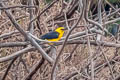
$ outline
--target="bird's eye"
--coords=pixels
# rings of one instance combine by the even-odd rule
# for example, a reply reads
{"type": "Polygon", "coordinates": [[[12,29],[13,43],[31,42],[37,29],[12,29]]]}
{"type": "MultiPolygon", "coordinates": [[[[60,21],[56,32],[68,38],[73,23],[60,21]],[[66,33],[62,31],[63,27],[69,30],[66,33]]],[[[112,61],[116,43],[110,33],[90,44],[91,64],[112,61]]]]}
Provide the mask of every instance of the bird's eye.
{"type": "Polygon", "coordinates": [[[65,29],[60,29],[63,30],[65,29]]]}

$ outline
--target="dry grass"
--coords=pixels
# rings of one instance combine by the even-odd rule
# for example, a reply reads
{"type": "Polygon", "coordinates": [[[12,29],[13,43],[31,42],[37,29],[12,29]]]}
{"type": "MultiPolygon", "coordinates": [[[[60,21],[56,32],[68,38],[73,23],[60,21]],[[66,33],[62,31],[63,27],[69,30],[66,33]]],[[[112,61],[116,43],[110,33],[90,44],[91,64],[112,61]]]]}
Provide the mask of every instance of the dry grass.
{"type": "MultiPolygon", "coordinates": [[[[72,50],[75,46],[75,44],[70,44],[72,45],[67,45],[64,50],[62,55],[61,55],[58,67],[57,74],[57,79],[55,80],[64,80],[62,79],[74,72],[78,72],[78,75],[77,75],[70,79],[71,80],[85,80],[85,78],[81,77],[81,75],[80,71],[83,70],[83,72],[85,72],[84,69],[86,69],[87,71],[88,68],[84,68],[87,66],[90,61],[89,55],[89,51],[87,45],[83,44],[80,44],[74,52],[70,60],[66,61],[65,60],[66,57],[70,54],[72,50]]],[[[25,66],[22,61],[20,63],[20,58],[17,59],[12,66],[9,72],[8,73],[8,77],[7,75],[6,80],[11,80],[15,79],[15,75],[16,76],[18,80],[23,80],[23,79],[28,73],[25,67],[26,66],[28,70],[38,62],[41,58],[41,56],[39,52],[37,51],[32,51],[22,55],[22,59],[26,65],[25,66]]],[[[53,20],[48,23],[48,19],[49,20],[55,17],[60,11],[62,7],[61,6],[61,2],[59,2],[57,3],[43,14],[40,18],[40,26],[42,31],[41,33],[37,27],[36,26],[36,22],[35,24],[34,35],[38,37],[42,34],[39,33],[45,34],[43,33],[49,32],[49,30],[54,30],[57,26],[58,25],[54,25],[54,22],[53,20]],[[48,27],[49,24],[53,24],[51,27],[48,27]]],[[[45,62],[36,73],[32,78],[34,79],[32,80],[50,80],[51,70],[52,68],[50,64],[46,61],[45,62]]],[[[0,35],[11,32],[16,30],[11,23],[8,18],[5,14],[3,10],[2,12],[2,15],[0,15],[0,35]]],[[[95,80],[111,80],[111,74],[108,66],[103,66],[103,67],[97,70],[95,74],[95,80]]],[[[3,57],[14,53],[24,48],[25,47],[8,47],[6,48],[0,48],[0,57],[3,57]]],[[[23,41],[26,39],[19,33],[15,34],[7,38],[1,39],[0,38],[0,43],[10,42],[23,41]]],[[[105,53],[105,55],[110,61],[115,55],[116,48],[102,47],[102,48],[105,53]]],[[[25,15],[29,16],[28,9],[27,9],[15,8],[17,9],[10,9],[11,11],[15,10],[13,14],[15,18],[25,15]]],[[[17,20],[21,27],[26,31],[28,27],[29,19],[30,18],[27,17],[17,20]]],[[[0,63],[0,77],[2,77],[10,61],[6,62],[0,63]]],[[[111,64],[113,71],[116,76],[118,76],[120,69],[120,67],[119,62],[115,62],[115,64],[111,64]]],[[[106,62],[103,56],[99,56],[94,60],[95,66],[101,65],[106,62]]],[[[21,1],[17,0],[18,1],[14,0],[7,2],[8,5],[7,6],[19,5],[21,1]]],[[[94,54],[100,54],[101,51],[97,52],[99,53],[96,52],[98,47],[96,46],[91,46],[92,52],[94,54]]],[[[45,3],[44,5],[43,0],[40,0],[39,8],[38,8],[40,12],[45,6],[45,3]]],[[[82,27],[75,29],[72,34],[75,33],[79,32],[84,30],[84,28],[80,28],[82,27]]],[[[104,36],[104,40],[110,42],[111,40],[109,37],[105,38],[104,36]]],[[[57,54],[60,50],[61,48],[61,45],[57,46],[57,54]]],[[[71,22],[69,26],[70,26],[76,22],[74,21],[75,22],[71,22]]],[[[90,78],[90,74],[88,70],[88,78],[89,76],[90,78]]],[[[73,17],[78,16],[76,13],[73,17]]],[[[34,13],[34,15],[35,17],[37,13],[34,13]]],[[[113,40],[112,42],[114,42],[113,40]]]]}

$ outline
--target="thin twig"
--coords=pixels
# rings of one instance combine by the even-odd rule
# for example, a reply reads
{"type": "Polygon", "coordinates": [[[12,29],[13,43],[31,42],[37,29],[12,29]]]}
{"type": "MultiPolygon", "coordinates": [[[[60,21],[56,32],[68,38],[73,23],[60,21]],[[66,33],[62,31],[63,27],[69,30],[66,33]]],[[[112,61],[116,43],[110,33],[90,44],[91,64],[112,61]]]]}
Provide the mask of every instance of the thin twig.
{"type": "MultiPolygon", "coordinates": [[[[29,74],[26,76],[25,76],[24,80],[31,80],[33,75],[37,72],[40,67],[41,69],[42,64],[46,61],[45,60],[42,56],[41,60],[38,61],[30,70],[29,74]]],[[[50,48],[45,52],[49,54],[50,53],[50,49],[52,48],[50,48]]]]}
{"type": "Polygon", "coordinates": [[[75,50],[76,50],[79,45],[80,44],[76,44],[74,48],[73,49],[70,54],[65,60],[66,61],[70,60],[75,50]]]}
{"type": "Polygon", "coordinates": [[[56,66],[58,62],[60,55],[61,55],[64,48],[69,37],[69,36],[71,33],[75,28],[77,24],[78,24],[82,17],[83,16],[84,8],[83,9],[79,18],[76,23],[75,23],[67,34],[64,42],[59,53],[53,66],[52,72],[51,75],[51,80],[53,80],[53,75],[55,71],[56,66]]]}
{"type": "MultiPolygon", "coordinates": [[[[33,34],[34,28],[33,22],[32,21],[29,25],[29,30],[31,34],[33,34]]],[[[33,15],[33,10],[35,10],[31,8],[29,9],[30,17],[30,22],[32,20],[34,16],[33,15]]],[[[33,5],[33,0],[29,0],[29,6],[33,6],[34,4],[33,5]]]]}
{"type": "Polygon", "coordinates": [[[42,59],[37,62],[30,70],[30,72],[27,76],[26,75],[24,80],[31,80],[33,75],[37,72],[37,70],[41,67],[45,60],[43,57],[42,59]]]}
{"type": "Polygon", "coordinates": [[[5,38],[9,37],[14,34],[18,33],[18,31],[10,31],[12,32],[2,34],[1,33],[0,38],[5,38]]]}
{"type": "Polygon", "coordinates": [[[53,6],[51,5],[53,5],[58,1],[60,0],[55,0],[45,8],[42,12],[38,14],[39,15],[35,17],[35,18],[31,20],[29,24],[30,24],[43,14],[45,11],[51,7],[53,6]]]}
{"type": "MultiPolygon", "coordinates": [[[[88,33],[89,29],[88,31],[87,28],[89,26],[85,26],[86,33],[87,37],[87,43],[90,56],[90,61],[91,65],[90,70],[91,68],[91,80],[95,80],[94,75],[95,77],[94,68],[94,62],[92,56],[93,56],[90,42],[90,37],[89,39],[88,33]]],[[[88,4],[90,4],[90,0],[89,2],[85,0],[85,8],[86,10],[85,15],[85,19],[88,18],[88,4]],[[87,14],[87,18],[86,16],[87,14]]],[[[100,35],[100,34],[99,33],[99,35],[100,35]]]]}
{"type": "Polygon", "coordinates": [[[25,48],[19,51],[7,56],[3,57],[0,58],[0,62],[4,62],[10,60],[23,54],[29,52],[27,51],[32,51],[36,49],[33,47],[28,47],[26,48],[25,48]]]}
{"type": "MultiPolygon", "coordinates": [[[[16,17],[15,20],[17,20],[28,17],[27,15],[21,15],[23,16],[16,17]]],[[[9,19],[2,24],[0,26],[1,27],[8,23],[9,22],[11,21],[9,19]]]]}
{"type": "Polygon", "coordinates": [[[18,57],[14,57],[16,58],[13,58],[6,70],[6,71],[1,79],[1,80],[5,80],[6,77],[12,65],[18,57]]]}
{"type": "MultiPolygon", "coordinates": [[[[14,18],[12,14],[8,11],[5,10],[5,12],[8,17],[11,21],[16,29],[28,40],[32,43],[31,44],[35,46],[35,48],[37,48],[42,55],[48,62],[53,63],[54,62],[52,58],[47,55],[47,54],[35,40],[29,36],[30,35],[26,33],[20,26],[14,18]]],[[[5,6],[1,1],[0,4],[1,7],[5,7],[5,6]]]]}
{"type": "MultiPolygon", "coordinates": [[[[96,42],[96,40],[90,40],[90,44],[96,46],[97,46],[98,42],[100,45],[104,45],[104,47],[113,47],[120,48],[120,42],[118,43],[112,42],[102,41],[96,42]]],[[[27,45],[30,43],[24,42],[8,42],[6,43],[2,43],[0,44],[0,48],[3,47],[20,47],[18,46],[22,47],[27,45]]],[[[79,36],[76,40],[72,39],[72,40],[69,39],[66,44],[86,44],[87,41],[85,40],[80,40],[80,38],[79,36]]],[[[63,41],[59,41],[57,42],[53,42],[55,46],[62,45],[63,43],[63,41]]],[[[45,47],[43,46],[43,48],[47,48],[45,47]]],[[[84,37],[86,37],[85,35],[84,37]]],[[[81,36],[81,38],[82,38],[82,37],[81,36]]]]}
{"type": "Polygon", "coordinates": [[[67,29],[70,30],[68,23],[67,14],[66,16],[66,11],[64,11],[65,19],[67,29]]]}
{"type": "Polygon", "coordinates": [[[16,5],[16,6],[4,7],[0,7],[0,10],[7,10],[13,8],[11,9],[16,8],[36,8],[36,6],[32,6],[24,5],[16,5]]]}
{"type": "Polygon", "coordinates": [[[0,43],[0,48],[9,47],[21,47],[25,46],[29,44],[28,42],[9,42],[5,43],[0,43]]]}
{"type": "Polygon", "coordinates": [[[105,59],[109,67],[112,77],[113,80],[115,80],[115,78],[114,74],[112,70],[112,68],[108,59],[104,53],[104,52],[101,47],[100,48],[105,59]]]}
{"type": "MultiPolygon", "coordinates": [[[[102,11],[101,13],[102,7],[101,9],[102,3],[104,1],[100,0],[98,2],[98,10],[97,8],[98,12],[98,21],[99,19],[98,23],[101,25],[102,23],[102,13],[101,15],[102,11]]],[[[101,41],[99,40],[101,40],[101,35],[97,34],[97,40],[101,41]]],[[[102,28],[103,30],[103,27],[101,26],[102,28]]],[[[98,29],[100,28],[98,27],[97,27],[98,29]]]]}
{"type": "MultiPolygon", "coordinates": [[[[89,51],[90,56],[91,68],[91,80],[95,80],[94,75],[95,75],[94,72],[94,64],[92,56],[93,55],[91,49],[92,51],[91,46],[89,36],[87,38],[87,43],[89,51]]],[[[86,28],[86,35],[88,35],[87,26],[86,28]]]]}

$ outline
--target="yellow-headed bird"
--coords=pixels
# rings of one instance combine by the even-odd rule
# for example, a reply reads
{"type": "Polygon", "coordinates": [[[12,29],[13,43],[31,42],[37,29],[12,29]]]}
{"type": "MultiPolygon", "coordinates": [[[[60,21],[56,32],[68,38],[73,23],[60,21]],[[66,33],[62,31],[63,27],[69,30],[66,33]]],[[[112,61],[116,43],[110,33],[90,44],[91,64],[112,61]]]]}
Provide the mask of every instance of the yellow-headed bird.
{"type": "Polygon", "coordinates": [[[63,35],[64,34],[64,30],[66,30],[66,28],[62,27],[57,28],[55,31],[52,31],[41,36],[41,39],[51,41],[59,41],[63,35]]]}

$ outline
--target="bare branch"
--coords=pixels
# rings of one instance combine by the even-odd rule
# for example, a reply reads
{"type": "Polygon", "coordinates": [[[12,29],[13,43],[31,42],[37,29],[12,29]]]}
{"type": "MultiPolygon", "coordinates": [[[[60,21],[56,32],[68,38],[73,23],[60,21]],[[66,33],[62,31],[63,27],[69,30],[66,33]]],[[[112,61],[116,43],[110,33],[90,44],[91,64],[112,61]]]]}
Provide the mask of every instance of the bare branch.
{"type": "Polygon", "coordinates": [[[14,57],[16,58],[13,58],[8,67],[7,68],[7,69],[3,76],[1,80],[5,80],[6,77],[12,65],[18,57],[14,57]]]}
{"type": "Polygon", "coordinates": [[[36,49],[32,47],[28,47],[26,48],[25,48],[19,51],[7,56],[3,57],[0,58],[0,62],[4,62],[10,60],[23,54],[29,52],[27,51],[32,51],[36,49]]]}
{"type": "MultiPolygon", "coordinates": [[[[20,26],[17,22],[12,15],[11,13],[10,15],[10,12],[5,10],[6,15],[7,15],[13,24],[16,29],[26,38],[31,42],[31,44],[35,46],[39,51],[42,55],[42,57],[43,55],[45,59],[51,63],[53,63],[54,62],[52,58],[48,56],[45,52],[39,45],[40,44],[36,44],[38,43],[33,39],[21,28],[20,27],[20,26]]],[[[5,7],[5,6],[1,1],[0,6],[5,7]]]]}
{"type": "Polygon", "coordinates": [[[13,8],[11,9],[16,8],[36,8],[36,6],[32,6],[24,5],[16,5],[16,6],[4,7],[0,7],[0,10],[4,10],[5,8],[5,10],[9,9],[13,8]]]}
{"type": "Polygon", "coordinates": [[[30,23],[30,24],[43,14],[45,11],[51,7],[53,6],[51,5],[53,5],[58,1],[60,0],[55,0],[50,4],[39,14],[38,15],[38,16],[31,20],[30,23]]]}
{"type": "MultiPolygon", "coordinates": [[[[42,57],[43,58],[39,60],[30,70],[29,74],[26,76],[25,76],[24,80],[30,80],[35,73],[36,73],[39,68],[41,68],[41,67],[45,61],[46,60],[42,57]]],[[[51,48],[50,48],[45,52],[49,54],[51,48]]]]}
{"type": "MultiPolygon", "coordinates": [[[[31,34],[32,34],[34,30],[34,26],[32,21],[29,25],[29,30],[31,34]]],[[[34,16],[33,17],[33,13],[34,9],[30,8],[29,10],[30,16],[30,22],[32,20],[34,16]]],[[[33,5],[33,0],[30,0],[29,2],[29,6],[33,6],[34,4],[33,5]]]]}
{"type": "Polygon", "coordinates": [[[0,43],[0,48],[7,47],[21,47],[25,46],[29,44],[28,42],[9,42],[5,43],[0,43]]]}
{"type": "Polygon", "coordinates": [[[67,34],[64,42],[59,53],[53,66],[52,72],[51,75],[51,80],[53,80],[53,75],[55,71],[56,67],[57,64],[60,56],[61,55],[64,48],[69,37],[69,36],[74,29],[75,29],[77,24],[78,24],[82,17],[83,16],[84,8],[83,9],[79,18],[76,23],[75,23],[67,34]]]}
{"type": "Polygon", "coordinates": [[[9,37],[13,34],[15,34],[19,32],[17,31],[10,31],[12,32],[2,34],[1,33],[0,38],[4,38],[9,37]]]}

